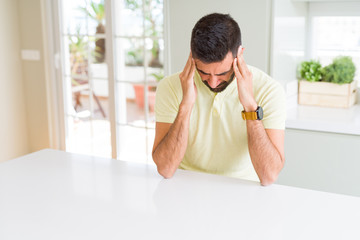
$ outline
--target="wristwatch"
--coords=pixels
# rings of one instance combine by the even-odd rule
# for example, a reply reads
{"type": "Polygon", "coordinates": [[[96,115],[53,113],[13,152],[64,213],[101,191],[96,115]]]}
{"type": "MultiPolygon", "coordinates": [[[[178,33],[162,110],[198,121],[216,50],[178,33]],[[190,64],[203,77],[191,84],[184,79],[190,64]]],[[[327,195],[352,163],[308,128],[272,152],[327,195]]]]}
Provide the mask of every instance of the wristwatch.
{"type": "Polygon", "coordinates": [[[263,118],[263,110],[261,106],[258,106],[255,112],[248,112],[242,111],[242,118],[245,120],[262,120],[263,118]]]}

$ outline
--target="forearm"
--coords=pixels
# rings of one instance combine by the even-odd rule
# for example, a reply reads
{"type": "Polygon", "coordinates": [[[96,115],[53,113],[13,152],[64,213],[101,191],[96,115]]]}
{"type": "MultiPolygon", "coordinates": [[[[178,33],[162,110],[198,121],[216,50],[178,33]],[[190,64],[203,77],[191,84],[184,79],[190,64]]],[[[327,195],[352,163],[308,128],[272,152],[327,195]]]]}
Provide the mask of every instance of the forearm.
{"type": "Polygon", "coordinates": [[[168,178],[172,177],[182,160],[184,156],[187,147],[189,128],[190,117],[192,108],[191,106],[183,105],[181,103],[178,114],[174,122],[166,135],[154,150],[152,154],[154,162],[157,166],[158,171],[163,177],[168,178]]]}
{"type": "Polygon", "coordinates": [[[246,121],[248,142],[249,151],[252,163],[262,185],[268,185],[276,181],[278,175],[282,168],[284,163],[284,159],[282,159],[281,155],[271,141],[266,132],[261,121],[253,120],[246,121]]]}

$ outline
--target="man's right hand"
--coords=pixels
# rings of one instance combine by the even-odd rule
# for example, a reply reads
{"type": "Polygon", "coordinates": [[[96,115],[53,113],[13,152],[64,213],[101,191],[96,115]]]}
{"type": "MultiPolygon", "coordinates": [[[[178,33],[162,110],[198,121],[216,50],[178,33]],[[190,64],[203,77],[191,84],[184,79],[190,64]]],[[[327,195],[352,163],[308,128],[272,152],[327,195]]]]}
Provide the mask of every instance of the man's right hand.
{"type": "Polygon", "coordinates": [[[184,157],[187,147],[191,112],[197,96],[197,90],[194,81],[195,67],[195,63],[191,53],[190,54],[188,60],[182,72],[179,76],[183,93],[183,98],[180,104],[178,113],[173,123],[156,122],[155,138],[152,155],[154,161],[157,166],[157,170],[164,178],[168,178],[172,177],[184,157]]]}
{"type": "Polygon", "coordinates": [[[182,72],[179,76],[180,78],[182,89],[183,94],[183,98],[181,104],[182,105],[186,106],[191,107],[194,105],[197,95],[197,90],[194,81],[195,68],[196,70],[194,59],[192,58],[192,54],[190,51],[190,54],[186,64],[182,72]]]}

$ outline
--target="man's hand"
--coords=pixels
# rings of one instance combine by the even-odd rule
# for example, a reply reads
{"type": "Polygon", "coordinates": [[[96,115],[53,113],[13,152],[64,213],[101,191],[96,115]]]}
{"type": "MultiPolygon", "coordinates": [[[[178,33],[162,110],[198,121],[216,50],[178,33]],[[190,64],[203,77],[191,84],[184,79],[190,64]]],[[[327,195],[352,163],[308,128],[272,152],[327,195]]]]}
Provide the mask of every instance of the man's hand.
{"type": "Polygon", "coordinates": [[[244,48],[241,47],[243,46],[239,46],[238,52],[237,54],[237,58],[234,59],[233,66],[236,78],[237,78],[237,82],[238,92],[240,102],[243,106],[245,112],[251,112],[256,110],[257,108],[257,104],[254,98],[253,91],[252,74],[248,68],[244,60],[243,55],[244,48]]]}
{"type": "Polygon", "coordinates": [[[192,107],[195,102],[197,94],[196,86],[195,85],[194,81],[195,67],[195,63],[191,53],[190,51],[190,54],[186,64],[181,74],[179,75],[181,83],[183,94],[182,105],[192,107]]]}
{"type": "Polygon", "coordinates": [[[183,93],[183,98],[181,104],[180,104],[178,113],[174,123],[170,124],[170,123],[157,122],[152,156],[154,161],[157,166],[158,171],[164,178],[168,178],[172,177],[184,157],[188,142],[188,138],[192,108],[196,100],[197,92],[194,82],[195,64],[191,52],[183,71],[179,76],[183,93]]]}

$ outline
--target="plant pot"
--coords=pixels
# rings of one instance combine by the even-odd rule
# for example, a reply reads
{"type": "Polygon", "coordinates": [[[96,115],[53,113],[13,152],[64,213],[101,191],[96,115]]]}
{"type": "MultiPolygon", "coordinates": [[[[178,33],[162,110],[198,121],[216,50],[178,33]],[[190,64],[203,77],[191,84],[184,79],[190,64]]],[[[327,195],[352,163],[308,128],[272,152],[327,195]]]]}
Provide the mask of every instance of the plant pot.
{"type": "Polygon", "coordinates": [[[299,86],[298,103],[302,105],[309,105],[325,107],[348,108],[354,104],[356,100],[357,91],[356,86],[357,86],[356,81],[346,84],[340,84],[325,82],[312,82],[301,80],[299,82],[299,86]]]}
{"type": "MultiPolygon", "coordinates": [[[[144,109],[144,85],[140,84],[133,84],[134,89],[135,93],[135,101],[137,105],[140,109],[144,109]]],[[[154,111],[155,101],[156,91],[153,90],[153,87],[149,86],[148,86],[148,99],[149,109],[152,113],[154,111]]]]}

